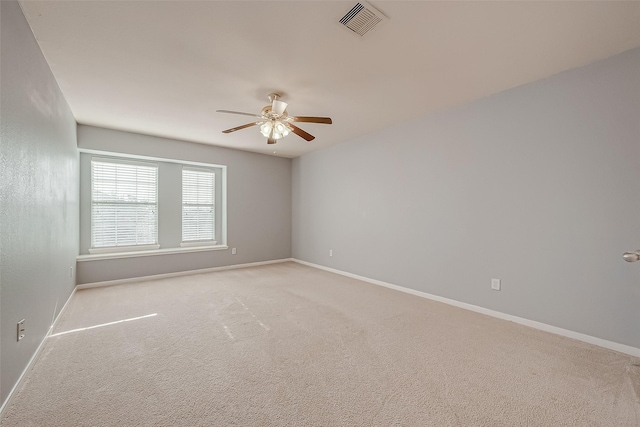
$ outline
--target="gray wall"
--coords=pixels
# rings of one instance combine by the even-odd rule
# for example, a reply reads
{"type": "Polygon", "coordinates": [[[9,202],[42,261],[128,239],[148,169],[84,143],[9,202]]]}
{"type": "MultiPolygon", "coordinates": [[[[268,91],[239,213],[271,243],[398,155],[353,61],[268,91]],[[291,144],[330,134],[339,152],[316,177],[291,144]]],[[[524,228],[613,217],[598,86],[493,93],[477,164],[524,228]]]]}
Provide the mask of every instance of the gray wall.
{"type": "Polygon", "coordinates": [[[296,258],[640,348],[640,264],[624,263],[621,253],[640,247],[640,48],[579,68],[446,111],[293,160],[293,254],[296,258]],[[490,290],[490,278],[501,278],[503,291],[490,290]]]}
{"type": "Polygon", "coordinates": [[[78,248],[78,155],[76,145],[76,123],[60,90],[16,1],[1,1],[0,5],[1,25],[1,90],[0,211],[0,326],[1,330],[0,373],[0,400],[4,401],[46,334],[53,320],[69,297],[75,284],[75,279],[70,276],[70,267],[74,267],[78,248]],[[26,337],[19,343],[16,339],[16,323],[26,318],[26,337]]]}
{"type": "MultiPolygon", "coordinates": [[[[237,255],[231,255],[231,249],[223,250],[105,260],[83,261],[78,263],[78,284],[97,282],[230,265],[287,258],[291,257],[291,160],[282,158],[206,145],[88,126],[78,125],[78,147],[82,149],[160,158],[227,165],[227,245],[237,248],[237,255]]],[[[89,215],[83,215],[81,229],[88,229],[89,215]]],[[[90,202],[83,196],[81,204],[90,202]]],[[[83,179],[82,188],[89,184],[83,179]]],[[[82,191],[85,196],[89,191],[82,191]]]]}

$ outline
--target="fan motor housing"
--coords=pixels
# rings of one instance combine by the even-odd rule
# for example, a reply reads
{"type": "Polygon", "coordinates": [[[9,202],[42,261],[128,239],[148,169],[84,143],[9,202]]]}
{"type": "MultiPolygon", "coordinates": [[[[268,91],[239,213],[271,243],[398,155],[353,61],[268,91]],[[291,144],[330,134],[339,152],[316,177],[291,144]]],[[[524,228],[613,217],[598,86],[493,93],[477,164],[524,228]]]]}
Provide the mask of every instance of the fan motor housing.
{"type": "Polygon", "coordinates": [[[286,109],[281,116],[277,114],[273,113],[272,112],[272,106],[270,105],[266,105],[268,106],[263,107],[261,113],[263,117],[271,119],[274,119],[287,117],[288,113],[286,109]]]}

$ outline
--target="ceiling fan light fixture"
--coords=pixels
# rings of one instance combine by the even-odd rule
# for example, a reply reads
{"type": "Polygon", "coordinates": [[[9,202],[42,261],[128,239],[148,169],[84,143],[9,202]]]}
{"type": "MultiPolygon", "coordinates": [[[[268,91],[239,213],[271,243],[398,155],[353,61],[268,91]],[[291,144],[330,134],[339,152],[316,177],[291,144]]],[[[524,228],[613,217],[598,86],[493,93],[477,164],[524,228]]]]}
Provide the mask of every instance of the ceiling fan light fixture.
{"type": "Polygon", "coordinates": [[[282,101],[275,99],[272,104],[272,113],[274,113],[280,116],[282,116],[287,108],[288,104],[282,101]]]}
{"type": "Polygon", "coordinates": [[[244,115],[258,118],[259,120],[229,129],[223,130],[222,133],[229,133],[254,126],[259,126],[260,133],[267,138],[267,144],[275,144],[277,140],[281,139],[293,133],[307,141],[312,141],[315,137],[293,124],[292,122],[303,122],[312,123],[331,124],[332,120],[328,117],[302,116],[289,116],[286,110],[288,104],[279,100],[280,95],[276,93],[272,93],[268,95],[271,105],[265,106],[260,115],[228,110],[216,110],[217,112],[233,114],[244,115]]]}
{"type": "Polygon", "coordinates": [[[271,122],[265,122],[261,127],[261,131],[262,135],[268,138],[270,135],[273,127],[271,122]]]}
{"type": "Polygon", "coordinates": [[[290,133],[289,128],[285,124],[278,120],[265,122],[261,127],[261,131],[262,135],[268,138],[276,139],[280,139],[286,136],[290,133]]]}

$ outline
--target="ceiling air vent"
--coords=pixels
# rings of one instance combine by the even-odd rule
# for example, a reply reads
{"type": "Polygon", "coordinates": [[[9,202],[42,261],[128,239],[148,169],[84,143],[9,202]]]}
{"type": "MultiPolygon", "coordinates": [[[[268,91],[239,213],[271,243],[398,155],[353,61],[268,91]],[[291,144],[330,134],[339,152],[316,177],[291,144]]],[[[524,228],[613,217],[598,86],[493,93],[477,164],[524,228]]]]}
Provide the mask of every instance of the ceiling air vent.
{"type": "Polygon", "coordinates": [[[363,36],[367,33],[375,28],[379,24],[388,20],[388,18],[375,8],[365,1],[359,1],[338,21],[343,25],[350,30],[360,36],[363,36]]]}

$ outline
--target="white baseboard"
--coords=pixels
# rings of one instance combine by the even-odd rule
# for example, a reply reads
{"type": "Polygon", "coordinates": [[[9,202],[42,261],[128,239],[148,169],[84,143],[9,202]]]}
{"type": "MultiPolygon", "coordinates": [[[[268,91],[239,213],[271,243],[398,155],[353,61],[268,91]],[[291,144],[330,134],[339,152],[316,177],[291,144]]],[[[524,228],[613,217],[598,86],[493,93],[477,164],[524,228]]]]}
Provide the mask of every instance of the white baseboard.
{"type": "Polygon", "coordinates": [[[64,305],[50,326],[41,342],[22,372],[20,376],[15,384],[0,407],[0,420],[2,417],[5,409],[9,407],[10,402],[13,397],[15,392],[22,386],[27,374],[32,367],[35,361],[39,357],[40,353],[43,348],[45,343],[61,317],[75,293],[77,288],[75,286],[64,305]]]}
{"type": "Polygon", "coordinates": [[[637,357],[640,357],[640,348],[630,346],[606,340],[577,332],[561,328],[535,321],[474,305],[400,286],[354,274],[324,266],[293,258],[292,261],[308,266],[338,274],[373,284],[389,288],[414,295],[490,316],[501,319],[510,321],[537,329],[584,342],[615,351],[637,357]]]}
{"type": "Polygon", "coordinates": [[[118,285],[122,284],[153,280],[177,277],[191,275],[227,270],[265,265],[285,262],[290,261],[295,261],[291,258],[265,261],[216,267],[195,270],[191,270],[153,275],[107,281],[89,283],[77,285],[78,290],[99,287],[118,285]]]}

